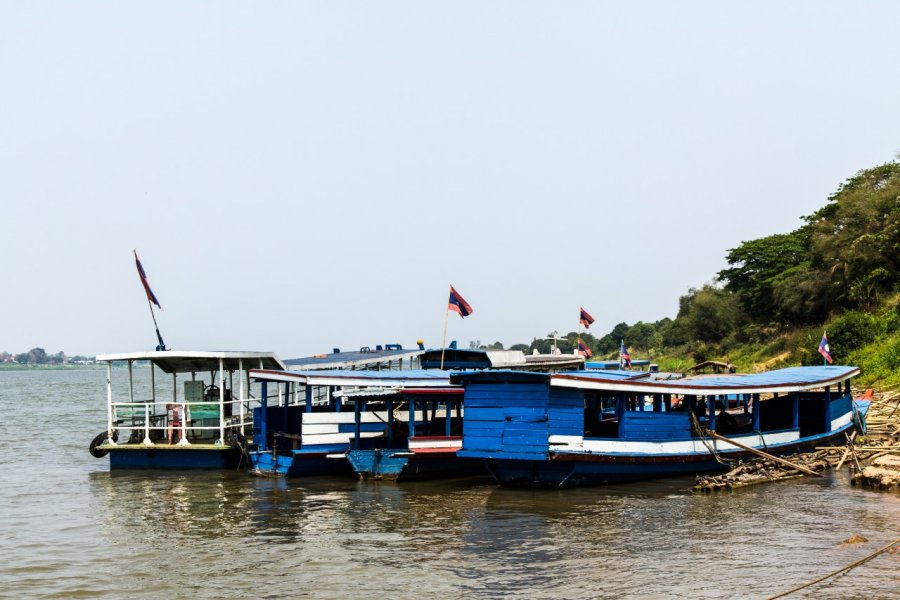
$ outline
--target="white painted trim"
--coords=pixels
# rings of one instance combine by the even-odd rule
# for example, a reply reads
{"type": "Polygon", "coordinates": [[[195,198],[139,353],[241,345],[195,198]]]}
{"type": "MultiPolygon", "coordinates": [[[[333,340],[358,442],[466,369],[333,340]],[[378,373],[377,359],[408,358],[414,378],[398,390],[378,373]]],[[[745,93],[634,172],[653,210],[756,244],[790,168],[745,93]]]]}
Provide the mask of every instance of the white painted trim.
{"type": "Polygon", "coordinates": [[[409,449],[411,450],[415,449],[434,448],[462,448],[462,439],[434,440],[427,440],[417,441],[415,437],[409,440],[409,449]]]}
{"type": "MultiPolygon", "coordinates": [[[[618,454],[672,455],[687,454],[708,453],[708,449],[700,439],[696,439],[662,442],[646,441],[608,440],[584,439],[581,445],[573,444],[551,443],[550,449],[558,451],[573,451],[577,453],[618,454]]],[[[765,445],[761,440],[759,435],[753,434],[732,437],[734,440],[748,446],[761,449],[796,442],[799,438],[799,431],[783,431],[763,435],[765,445]]],[[[708,443],[717,450],[722,451],[739,450],[736,446],[723,441],[707,439],[708,443]]]]}
{"type": "Polygon", "coordinates": [[[849,425],[852,421],[852,412],[849,412],[831,421],[831,431],[835,431],[845,426],[849,425]]]}

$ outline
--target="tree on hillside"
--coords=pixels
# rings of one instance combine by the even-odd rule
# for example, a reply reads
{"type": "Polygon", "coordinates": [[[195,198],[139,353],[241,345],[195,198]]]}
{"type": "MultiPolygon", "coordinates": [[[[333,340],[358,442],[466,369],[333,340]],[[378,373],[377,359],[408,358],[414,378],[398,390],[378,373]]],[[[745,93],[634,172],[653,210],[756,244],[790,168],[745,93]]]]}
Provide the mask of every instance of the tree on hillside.
{"type": "Polygon", "coordinates": [[[883,294],[900,288],[900,163],[889,163],[859,173],[845,182],[829,199],[830,204],[808,218],[812,228],[811,246],[812,266],[827,273],[834,298],[840,306],[870,308],[883,294]]]}
{"type": "Polygon", "coordinates": [[[808,252],[810,236],[810,226],[805,226],[789,234],[777,234],[755,240],[742,242],[739,247],[729,250],[726,260],[731,267],[718,272],[718,278],[725,283],[725,289],[737,294],[748,316],[760,321],[774,320],[779,317],[778,304],[775,291],[784,274],[790,270],[808,263],[808,252]]]}
{"type": "Polygon", "coordinates": [[[727,290],[706,283],[701,289],[690,289],[687,295],[681,297],[679,302],[680,308],[675,322],[680,322],[688,341],[720,342],[743,325],[745,318],[737,295],[727,290]]]}

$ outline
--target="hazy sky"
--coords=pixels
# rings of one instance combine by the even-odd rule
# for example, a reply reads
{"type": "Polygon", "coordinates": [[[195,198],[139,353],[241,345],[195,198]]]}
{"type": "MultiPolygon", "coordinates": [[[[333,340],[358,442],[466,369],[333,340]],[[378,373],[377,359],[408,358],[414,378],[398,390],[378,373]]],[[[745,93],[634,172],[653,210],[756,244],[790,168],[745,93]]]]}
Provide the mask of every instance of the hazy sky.
{"type": "Polygon", "coordinates": [[[0,282],[0,351],[20,352],[35,347],[84,354],[152,349],[156,344],[147,302],[134,267],[132,249],[136,247],[162,306],[156,317],[169,347],[184,349],[274,350],[285,358],[383,343],[439,345],[450,283],[471,303],[475,313],[464,320],[451,313],[449,340],[518,343],[554,330],[575,330],[580,305],[595,315],[598,335],[618,323],[674,317],[679,295],[710,280],[740,241],[793,230],[854,172],[892,160],[900,149],[899,2],[270,2],[0,2],[0,282]]]}

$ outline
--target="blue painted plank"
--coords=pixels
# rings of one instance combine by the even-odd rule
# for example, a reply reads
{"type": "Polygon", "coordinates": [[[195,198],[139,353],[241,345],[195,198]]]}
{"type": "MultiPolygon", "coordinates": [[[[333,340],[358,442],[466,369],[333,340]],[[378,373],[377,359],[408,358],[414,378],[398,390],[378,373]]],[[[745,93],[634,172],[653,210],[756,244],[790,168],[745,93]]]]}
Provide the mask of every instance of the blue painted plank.
{"type": "Polygon", "coordinates": [[[505,416],[504,409],[500,408],[473,408],[466,404],[464,414],[464,421],[498,421],[500,422],[505,421],[505,416]]]}
{"type": "Polygon", "coordinates": [[[502,446],[501,439],[498,437],[485,437],[465,435],[463,439],[463,448],[467,450],[500,450],[502,446]]]}

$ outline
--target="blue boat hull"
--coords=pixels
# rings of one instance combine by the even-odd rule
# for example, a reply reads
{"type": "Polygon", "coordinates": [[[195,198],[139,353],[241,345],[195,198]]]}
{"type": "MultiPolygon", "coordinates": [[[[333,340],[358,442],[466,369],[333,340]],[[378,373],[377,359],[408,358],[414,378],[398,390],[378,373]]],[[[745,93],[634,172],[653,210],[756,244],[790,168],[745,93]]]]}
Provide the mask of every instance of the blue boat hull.
{"type": "Polygon", "coordinates": [[[146,449],[118,449],[109,451],[110,469],[138,469],[171,470],[205,469],[209,470],[222,469],[237,469],[243,461],[240,449],[231,447],[223,447],[222,449],[204,450],[184,448],[146,449]]]}
{"type": "Polygon", "coordinates": [[[270,452],[256,452],[250,453],[254,474],[265,476],[298,477],[346,475],[353,473],[353,469],[346,458],[327,458],[328,452],[295,452],[290,455],[274,455],[270,452]]]}
{"type": "MultiPolygon", "coordinates": [[[[730,470],[733,465],[720,463],[709,454],[669,455],[627,455],[621,456],[598,454],[554,453],[542,460],[531,460],[492,458],[484,459],[488,470],[502,485],[533,487],[579,487],[632,482],[652,479],[730,470]]],[[[817,445],[825,445],[844,440],[844,433],[849,430],[849,426],[827,435],[816,436],[769,450],[772,454],[786,454],[813,449],[817,445]]],[[[731,459],[746,459],[756,456],[746,451],[720,452],[720,456],[731,459]]]]}
{"type": "Polygon", "coordinates": [[[361,478],[386,479],[399,481],[458,477],[475,474],[484,473],[485,469],[483,461],[477,459],[459,458],[453,453],[412,453],[406,449],[369,449],[365,450],[351,450],[348,454],[348,459],[354,470],[361,478]]]}

